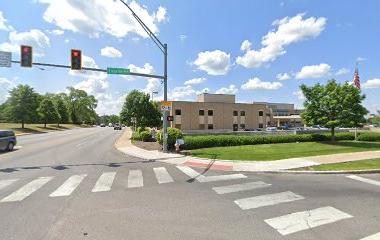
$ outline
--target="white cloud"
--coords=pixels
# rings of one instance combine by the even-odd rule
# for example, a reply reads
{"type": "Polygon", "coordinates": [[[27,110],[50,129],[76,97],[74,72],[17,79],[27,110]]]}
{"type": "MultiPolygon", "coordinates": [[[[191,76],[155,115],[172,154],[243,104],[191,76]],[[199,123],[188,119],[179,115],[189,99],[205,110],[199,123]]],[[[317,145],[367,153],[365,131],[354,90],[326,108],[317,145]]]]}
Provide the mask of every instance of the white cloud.
{"type": "Polygon", "coordinates": [[[8,91],[12,88],[16,86],[14,82],[11,81],[6,78],[0,77],[0,104],[2,104],[8,97],[9,96],[8,91]]]}
{"type": "Polygon", "coordinates": [[[44,55],[44,49],[48,47],[50,47],[50,39],[41,31],[37,29],[33,29],[27,32],[19,32],[13,31],[9,33],[9,42],[5,42],[1,44],[0,45],[0,50],[13,52],[15,53],[19,53],[20,51],[20,45],[29,45],[33,47],[33,51],[34,55],[40,56],[44,55]]]}
{"type": "Polygon", "coordinates": [[[181,34],[179,37],[181,41],[182,42],[183,42],[187,39],[187,35],[181,34]]]}
{"type": "Polygon", "coordinates": [[[3,13],[4,12],[0,11],[0,30],[10,31],[14,30],[13,27],[8,24],[7,23],[7,19],[5,19],[4,15],[3,17],[3,13]]]}
{"type": "Polygon", "coordinates": [[[227,74],[230,68],[230,54],[228,54],[224,52],[219,50],[214,50],[216,51],[207,51],[198,53],[198,57],[197,58],[192,64],[196,65],[199,70],[202,70],[206,72],[210,75],[223,75],[227,74]]]}
{"type": "Polygon", "coordinates": [[[246,40],[242,42],[240,49],[243,51],[249,51],[251,49],[252,43],[248,40],[246,40]]]}
{"type": "Polygon", "coordinates": [[[193,86],[187,85],[189,86],[185,86],[175,87],[175,88],[171,90],[169,95],[172,101],[173,100],[183,100],[184,98],[192,96],[196,94],[197,92],[191,87],[193,86]]]}
{"type": "Polygon", "coordinates": [[[64,31],[60,29],[55,29],[53,30],[47,30],[48,34],[49,33],[57,36],[65,34],[64,33],[64,31]]]}
{"type": "Polygon", "coordinates": [[[96,96],[100,93],[105,93],[108,88],[109,88],[109,84],[107,80],[105,79],[90,78],[75,85],[74,84],[74,88],[83,90],[87,92],[89,94],[96,96]]]}
{"type": "Polygon", "coordinates": [[[205,88],[199,91],[196,91],[196,95],[198,95],[204,93],[209,93],[210,91],[210,89],[209,88],[205,88]]]}
{"type": "MultiPolygon", "coordinates": [[[[127,67],[131,72],[138,73],[149,74],[153,74],[154,72],[154,68],[150,63],[146,63],[141,67],[137,66],[133,64],[129,64],[127,67]]],[[[140,77],[135,76],[125,75],[121,76],[128,81],[133,81],[139,78],[140,77]]]]}
{"type": "Polygon", "coordinates": [[[162,87],[161,82],[161,80],[159,79],[150,78],[149,80],[148,78],[148,82],[145,89],[144,90],[145,93],[147,93],[151,94],[153,92],[161,92],[162,87]]]}
{"type": "Polygon", "coordinates": [[[218,94],[236,94],[238,92],[238,88],[236,88],[236,86],[232,84],[230,85],[228,86],[230,87],[223,87],[219,89],[214,93],[218,94]]]}
{"type": "Polygon", "coordinates": [[[157,21],[158,22],[162,22],[166,20],[167,20],[167,12],[166,8],[165,8],[161,6],[160,6],[155,14],[155,18],[157,21]]]}
{"type": "Polygon", "coordinates": [[[356,61],[358,62],[362,62],[367,60],[367,58],[361,57],[357,57],[356,61]]]}
{"type": "MultiPolygon", "coordinates": [[[[124,37],[130,33],[135,33],[145,38],[149,38],[143,29],[124,5],[118,1],[113,1],[95,0],[91,1],[71,0],[38,0],[38,2],[48,5],[43,15],[44,20],[64,30],[86,34],[91,37],[99,37],[101,33],[105,33],[119,38],[124,37]]],[[[143,5],[141,5],[135,1],[130,1],[129,5],[149,28],[155,33],[159,32],[157,24],[166,20],[166,9],[162,7],[158,8],[157,12],[149,13],[148,9],[143,5]]]]}
{"type": "Polygon", "coordinates": [[[278,82],[265,82],[256,77],[252,78],[254,79],[250,79],[240,87],[244,90],[260,90],[258,89],[267,90],[277,90],[281,88],[283,86],[282,83],[278,82]]]}
{"type": "Polygon", "coordinates": [[[380,88],[380,79],[376,78],[375,79],[371,79],[366,81],[363,85],[363,88],[368,89],[376,88],[380,88]]]}
{"type": "Polygon", "coordinates": [[[297,96],[298,100],[305,100],[305,96],[304,96],[302,91],[300,90],[297,91],[294,91],[292,94],[295,96],[297,96]]]}
{"type": "Polygon", "coordinates": [[[120,113],[127,94],[126,94],[119,96],[115,96],[109,93],[105,93],[103,94],[98,94],[97,96],[98,104],[96,110],[96,111],[99,115],[108,114],[106,115],[114,114],[118,114],[120,113]]]}
{"type": "Polygon", "coordinates": [[[241,47],[244,52],[245,49],[245,54],[236,58],[236,63],[248,68],[255,68],[260,67],[264,64],[272,62],[282,55],[286,53],[285,47],[291,44],[316,37],[324,30],[327,19],[322,17],[318,18],[312,17],[305,19],[303,18],[304,14],[299,14],[291,18],[287,17],[274,21],[273,24],[277,29],[269,31],[262,39],[261,44],[262,44],[262,48],[258,50],[252,50],[248,47],[247,40],[244,41],[241,47]]]}
{"type": "Polygon", "coordinates": [[[338,70],[335,74],[336,76],[345,75],[351,72],[350,71],[350,70],[346,68],[342,68],[338,70]]]}
{"type": "Polygon", "coordinates": [[[287,73],[280,73],[276,75],[276,78],[281,81],[288,80],[291,78],[289,74],[287,73]]]}
{"type": "Polygon", "coordinates": [[[206,78],[194,78],[186,81],[185,82],[184,84],[187,85],[195,85],[200,84],[206,81],[206,78]]]}
{"type": "Polygon", "coordinates": [[[302,79],[319,78],[324,77],[330,74],[331,66],[327,64],[323,63],[322,63],[318,65],[303,66],[301,70],[295,74],[296,79],[302,79]]]}
{"type": "Polygon", "coordinates": [[[101,49],[101,56],[103,56],[113,58],[118,58],[122,57],[122,53],[117,49],[113,47],[109,46],[107,46],[101,49]]]}

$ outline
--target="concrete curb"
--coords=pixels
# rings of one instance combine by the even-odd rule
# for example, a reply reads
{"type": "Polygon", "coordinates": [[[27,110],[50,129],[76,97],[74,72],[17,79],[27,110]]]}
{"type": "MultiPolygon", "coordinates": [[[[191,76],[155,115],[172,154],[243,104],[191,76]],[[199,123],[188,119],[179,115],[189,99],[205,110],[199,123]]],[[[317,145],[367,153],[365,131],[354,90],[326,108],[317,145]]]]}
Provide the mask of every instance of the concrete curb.
{"type": "Polygon", "coordinates": [[[255,171],[257,172],[249,171],[240,171],[243,172],[255,173],[272,174],[295,174],[293,175],[302,174],[309,174],[318,175],[316,174],[325,175],[330,175],[349,174],[376,174],[380,173],[380,169],[374,169],[372,170],[361,170],[335,171],[299,171],[293,170],[295,171],[290,170],[270,171],[255,171]]]}

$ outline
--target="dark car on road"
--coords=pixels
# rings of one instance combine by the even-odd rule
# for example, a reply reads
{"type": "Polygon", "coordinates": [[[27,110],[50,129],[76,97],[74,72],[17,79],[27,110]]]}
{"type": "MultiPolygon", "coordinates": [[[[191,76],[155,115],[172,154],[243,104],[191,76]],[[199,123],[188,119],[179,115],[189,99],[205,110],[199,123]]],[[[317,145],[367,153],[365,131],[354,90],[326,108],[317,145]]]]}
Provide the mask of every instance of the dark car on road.
{"type": "Polygon", "coordinates": [[[121,125],[116,123],[115,125],[114,123],[114,130],[122,130],[122,129],[121,125]]]}
{"type": "Polygon", "coordinates": [[[0,151],[13,151],[14,147],[17,143],[16,137],[14,132],[10,130],[0,130],[0,151]]]}

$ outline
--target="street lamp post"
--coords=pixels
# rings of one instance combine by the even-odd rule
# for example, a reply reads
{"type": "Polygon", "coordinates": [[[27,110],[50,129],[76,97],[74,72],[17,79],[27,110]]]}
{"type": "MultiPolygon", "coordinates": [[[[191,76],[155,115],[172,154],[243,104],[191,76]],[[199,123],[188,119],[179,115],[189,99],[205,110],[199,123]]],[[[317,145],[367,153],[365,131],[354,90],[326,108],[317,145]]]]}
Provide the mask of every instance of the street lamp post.
{"type": "MultiPolygon", "coordinates": [[[[158,76],[163,79],[164,89],[164,101],[167,101],[167,65],[168,49],[167,44],[163,44],[157,37],[147,26],[136,14],[132,9],[124,0],[119,0],[131,11],[132,15],[137,21],[148,35],[151,39],[161,51],[163,53],[164,57],[164,76],[158,76]]],[[[168,151],[167,138],[168,136],[167,131],[168,123],[167,121],[168,111],[164,111],[163,114],[163,151],[166,152],[168,151]]]]}

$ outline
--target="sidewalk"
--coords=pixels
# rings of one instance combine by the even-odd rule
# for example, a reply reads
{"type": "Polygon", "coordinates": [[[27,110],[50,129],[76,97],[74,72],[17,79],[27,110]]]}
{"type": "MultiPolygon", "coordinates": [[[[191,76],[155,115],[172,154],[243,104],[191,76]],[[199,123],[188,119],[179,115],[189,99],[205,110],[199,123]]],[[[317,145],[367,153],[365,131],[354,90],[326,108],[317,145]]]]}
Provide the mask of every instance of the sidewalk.
{"type": "Polygon", "coordinates": [[[181,155],[182,154],[166,153],[160,152],[156,150],[154,151],[150,151],[139,148],[133,145],[130,139],[132,134],[131,130],[128,128],[124,130],[123,134],[115,144],[115,147],[120,151],[128,155],[148,160],[152,160],[178,165],[184,165],[194,167],[208,168],[216,170],[235,171],[263,172],[272,171],[281,171],[324,164],[354,161],[377,158],[380,158],[380,151],[375,151],[351,153],[347,153],[326,155],[309,157],[287,159],[271,161],[240,161],[218,160],[207,159],[181,155]]]}

